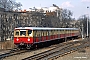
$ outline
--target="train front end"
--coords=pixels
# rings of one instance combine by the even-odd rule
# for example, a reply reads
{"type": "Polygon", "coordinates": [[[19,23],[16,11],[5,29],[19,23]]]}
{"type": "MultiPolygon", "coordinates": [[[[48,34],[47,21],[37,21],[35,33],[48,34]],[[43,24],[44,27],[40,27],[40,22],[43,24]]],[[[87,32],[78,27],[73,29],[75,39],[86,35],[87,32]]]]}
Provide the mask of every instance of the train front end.
{"type": "Polygon", "coordinates": [[[25,28],[19,27],[21,28],[15,28],[14,33],[14,44],[18,46],[18,48],[30,48],[33,43],[33,30],[25,28]]]}

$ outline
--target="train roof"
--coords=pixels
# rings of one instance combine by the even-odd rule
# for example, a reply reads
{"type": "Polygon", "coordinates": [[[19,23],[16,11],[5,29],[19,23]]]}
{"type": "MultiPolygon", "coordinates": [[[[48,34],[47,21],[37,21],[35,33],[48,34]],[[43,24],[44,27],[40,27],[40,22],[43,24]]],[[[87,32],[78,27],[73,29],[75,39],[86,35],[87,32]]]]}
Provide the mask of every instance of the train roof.
{"type": "Polygon", "coordinates": [[[54,29],[59,30],[78,30],[78,28],[55,28],[43,27],[17,27],[19,28],[15,28],[15,30],[20,29],[24,29],[37,30],[56,30],[54,29]]]}

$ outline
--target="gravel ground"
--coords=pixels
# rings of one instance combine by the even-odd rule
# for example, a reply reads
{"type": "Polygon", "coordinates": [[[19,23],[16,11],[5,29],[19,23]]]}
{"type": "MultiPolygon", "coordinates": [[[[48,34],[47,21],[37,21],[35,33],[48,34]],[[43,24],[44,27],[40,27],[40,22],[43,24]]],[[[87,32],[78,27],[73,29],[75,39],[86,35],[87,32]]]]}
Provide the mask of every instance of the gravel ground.
{"type": "Polygon", "coordinates": [[[0,50],[0,55],[6,53],[10,51],[11,50],[0,50]]]}
{"type": "MultiPolygon", "coordinates": [[[[81,51],[77,51],[70,54],[68,54],[64,56],[58,58],[55,60],[90,60],[90,47],[85,49],[84,49],[81,51]]],[[[31,56],[35,54],[37,54],[44,51],[51,49],[52,48],[47,49],[49,48],[43,48],[45,49],[40,49],[35,51],[24,53],[22,53],[22,54],[9,57],[8,57],[2,60],[20,60],[27,57],[31,56]]]]}
{"type": "Polygon", "coordinates": [[[62,57],[60,57],[57,59],[55,60],[90,60],[90,47],[88,48],[87,48],[81,51],[77,51],[73,53],[66,55],[62,57]]]}
{"type": "MultiPolygon", "coordinates": [[[[89,58],[90,54],[90,48],[86,48],[84,52],[77,51],[70,54],[66,55],[62,57],[60,57],[57,59],[55,60],[90,60],[90,56],[89,58]]],[[[20,60],[27,57],[34,55],[47,50],[52,49],[50,48],[43,48],[35,51],[23,53],[22,54],[9,57],[8,57],[2,60],[20,60]]],[[[3,51],[5,52],[0,52],[0,54],[7,52],[8,51],[3,51]]],[[[77,41],[76,39],[75,41],[77,41]]]]}
{"type": "Polygon", "coordinates": [[[51,49],[53,48],[43,48],[41,49],[30,52],[23,53],[19,55],[15,55],[10,57],[8,57],[2,60],[20,60],[27,57],[40,53],[51,49]]]}

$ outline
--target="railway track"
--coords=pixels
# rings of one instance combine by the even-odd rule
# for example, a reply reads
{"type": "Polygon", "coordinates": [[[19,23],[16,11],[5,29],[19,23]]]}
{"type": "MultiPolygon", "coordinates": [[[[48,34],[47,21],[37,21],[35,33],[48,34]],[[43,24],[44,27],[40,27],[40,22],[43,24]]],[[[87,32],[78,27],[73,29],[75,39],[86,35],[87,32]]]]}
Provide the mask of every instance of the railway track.
{"type": "Polygon", "coordinates": [[[68,48],[64,48],[64,50],[59,50],[61,51],[56,52],[49,56],[42,59],[44,59],[50,60],[57,59],[59,57],[69,54],[76,51],[80,50],[84,48],[89,47],[89,46],[86,42],[83,46],[83,44],[75,46],[73,46],[68,48]]]}
{"type": "Polygon", "coordinates": [[[88,40],[79,41],[71,42],[64,44],[66,45],[60,44],[58,44],[57,47],[56,47],[53,49],[40,53],[26,58],[22,59],[23,60],[50,60],[48,59],[52,60],[57,58],[61,56],[63,56],[69,53],[71,53],[75,51],[79,50],[86,47],[90,46],[90,44],[89,46],[90,42],[87,42],[90,40],[86,39],[88,40]]]}
{"type": "MultiPolygon", "coordinates": [[[[13,49],[12,50],[6,53],[0,55],[0,59],[4,59],[4,58],[12,56],[21,54],[22,53],[31,52],[32,50],[19,50],[15,49],[17,50],[13,49]]],[[[76,43],[80,43],[82,41],[75,41],[74,43],[72,42],[66,42],[54,45],[53,45],[49,47],[46,48],[52,48],[52,49],[45,52],[51,51],[60,47],[61,47],[62,50],[62,47],[65,48],[68,46],[68,47],[71,46],[76,43]]],[[[33,51],[38,50],[40,49],[36,49],[34,50],[33,51]]]]}
{"type": "Polygon", "coordinates": [[[6,53],[0,55],[0,60],[4,58],[9,57],[15,55],[16,55],[27,52],[29,51],[25,50],[16,50],[12,49],[12,50],[6,53]]]}
{"type": "MultiPolygon", "coordinates": [[[[12,56],[17,55],[23,53],[32,51],[32,50],[19,50],[15,48],[16,49],[13,49],[6,53],[0,55],[0,59],[1,59],[12,56]]],[[[57,44],[49,47],[58,47],[57,46],[57,45],[61,46],[66,45],[69,43],[71,43],[73,42],[70,42],[66,43],[57,44]]],[[[38,50],[40,49],[35,49],[38,50]]],[[[33,52],[34,51],[36,50],[33,50],[33,52]]],[[[53,49],[54,49],[55,48],[53,48],[53,49]]]]}

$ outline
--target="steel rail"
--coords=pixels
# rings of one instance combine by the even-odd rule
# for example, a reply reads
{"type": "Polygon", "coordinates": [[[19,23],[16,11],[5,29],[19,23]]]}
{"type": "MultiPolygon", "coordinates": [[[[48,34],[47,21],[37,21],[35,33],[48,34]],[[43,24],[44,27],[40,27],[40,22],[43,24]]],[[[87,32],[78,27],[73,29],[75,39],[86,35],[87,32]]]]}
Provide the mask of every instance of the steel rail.
{"type": "Polygon", "coordinates": [[[46,57],[42,59],[52,60],[57,58],[71,53],[79,50],[86,47],[89,47],[89,44],[85,43],[87,44],[82,45],[84,44],[77,46],[71,47],[68,49],[63,50],[65,51],[58,51],[57,53],[53,53],[53,54],[47,57],[46,57]]]}
{"type": "Polygon", "coordinates": [[[8,52],[0,55],[0,59],[4,59],[3,58],[11,56],[16,55],[27,52],[27,50],[18,50],[12,51],[12,50],[8,52]]]}
{"type": "Polygon", "coordinates": [[[57,46],[56,48],[25,58],[21,60],[39,60],[54,53],[61,51],[60,50],[65,50],[66,48],[70,48],[70,49],[75,46],[74,45],[76,45],[77,43],[80,43],[80,44],[86,42],[86,40],[83,40],[83,41],[76,41],[71,43],[69,42],[69,44],[66,44],[66,45],[62,46],[63,44],[61,45],[62,47],[60,47],[60,45],[57,46]],[[72,46],[72,47],[71,46],[72,46]],[[70,47],[71,47],[71,48],[70,47]]]}

